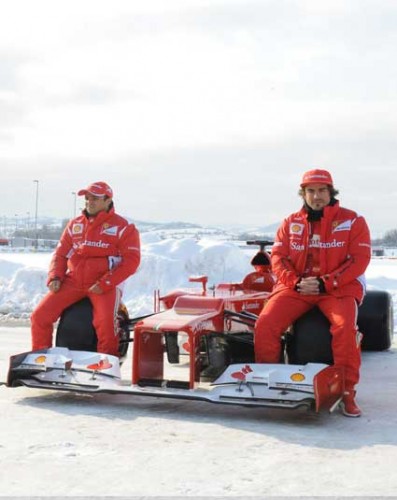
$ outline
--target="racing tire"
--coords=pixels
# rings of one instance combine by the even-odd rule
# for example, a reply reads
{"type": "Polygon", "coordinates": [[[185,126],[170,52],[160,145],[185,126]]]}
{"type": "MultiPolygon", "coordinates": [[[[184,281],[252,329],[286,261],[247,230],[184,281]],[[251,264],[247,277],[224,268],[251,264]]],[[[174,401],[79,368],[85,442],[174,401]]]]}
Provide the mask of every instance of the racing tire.
{"type": "MultiPolygon", "coordinates": [[[[96,352],[97,348],[97,338],[93,322],[92,304],[88,298],[84,298],[63,311],[57,327],[55,345],[58,347],[66,347],[71,350],[96,352]]],[[[121,359],[125,359],[128,351],[130,341],[129,320],[128,313],[124,306],[121,306],[117,315],[117,325],[119,341],[119,355],[121,359]]]]}
{"type": "MultiPolygon", "coordinates": [[[[294,364],[304,364],[311,362],[333,364],[333,359],[331,343],[332,338],[329,330],[330,324],[321,311],[316,307],[306,313],[294,323],[291,335],[286,335],[286,356],[289,363],[294,364]]],[[[387,291],[367,291],[363,301],[358,310],[358,317],[357,322],[359,330],[363,336],[361,346],[362,351],[382,351],[390,348],[393,340],[394,321],[392,297],[387,291]]]]}
{"type": "Polygon", "coordinates": [[[119,355],[121,360],[125,359],[127,355],[130,342],[130,338],[129,317],[128,312],[123,305],[119,310],[117,316],[117,325],[119,341],[119,355]]]}
{"type": "Polygon", "coordinates": [[[71,350],[88,351],[96,352],[97,347],[97,339],[95,329],[92,322],[93,321],[92,304],[88,298],[84,298],[64,310],[60,318],[57,329],[55,345],[59,347],[66,347],[71,350]]]}
{"type": "Polygon", "coordinates": [[[385,291],[371,290],[366,293],[362,304],[359,306],[358,321],[358,327],[363,336],[361,347],[363,351],[381,351],[389,349],[392,345],[394,330],[394,323],[393,304],[391,294],[385,291]]]}
{"type": "Polygon", "coordinates": [[[314,307],[299,318],[293,325],[291,334],[286,335],[285,339],[286,343],[285,349],[286,351],[287,362],[291,364],[296,364],[317,363],[333,364],[333,357],[331,344],[330,323],[320,310],[316,307],[314,307]]]}

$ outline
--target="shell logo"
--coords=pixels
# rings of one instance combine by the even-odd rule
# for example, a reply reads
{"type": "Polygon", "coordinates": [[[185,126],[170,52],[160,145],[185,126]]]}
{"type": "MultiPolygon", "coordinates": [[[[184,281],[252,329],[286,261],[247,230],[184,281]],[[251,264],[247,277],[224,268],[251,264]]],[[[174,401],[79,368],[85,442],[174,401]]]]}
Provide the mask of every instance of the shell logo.
{"type": "Polygon", "coordinates": [[[294,234],[299,235],[303,234],[304,229],[304,225],[300,223],[295,222],[291,222],[289,228],[291,233],[294,234]]]}
{"type": "Polygon", "coordinates": [[[292,374],[291,373],[290,379],[295,382],[303,382],[305,379],[306,378],[305,375],[299,372],[297,372],[292,374]]]}
{"type": "Polygon", "coordinates": [[[41,364],[45,363],[46,359],[46,356],[45,355],[41,355],[36,358],[35,357],[35,362],[39,364],[41,364]]]}
{"type": "Polygon", "coordinates": [[[73,234],[81,234],[83,231],[83,225],[81,224],[74,224],[72,230],[73,234]]]}

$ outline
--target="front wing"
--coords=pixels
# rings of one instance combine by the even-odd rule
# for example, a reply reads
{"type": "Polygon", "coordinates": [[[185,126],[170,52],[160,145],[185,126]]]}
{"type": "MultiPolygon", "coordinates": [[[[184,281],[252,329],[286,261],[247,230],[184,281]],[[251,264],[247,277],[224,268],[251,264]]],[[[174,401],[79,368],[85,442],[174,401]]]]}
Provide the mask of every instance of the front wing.
{"type": "Polygon", "coordinates": [[[74,351],[57,347],[44,350],[19,354],[10,358],[7,386],[12,387],[23,386],[35,388],[86,393],[106,393],[196,400],[226,404],[296,409],[302,406],[319,411],[323,409],[332,411],[341,399],[344,389],[343,372],[337,367],[314,363],[303,365],[261,364],[251,363],[230,365],[212,384],[199,384],[197,388],[192,389],[174,386],[166,380],[158,380],[147,384],[143,381],[137,385],[131,385],[122,380],[118,357],[90,352],[74,351]]]}

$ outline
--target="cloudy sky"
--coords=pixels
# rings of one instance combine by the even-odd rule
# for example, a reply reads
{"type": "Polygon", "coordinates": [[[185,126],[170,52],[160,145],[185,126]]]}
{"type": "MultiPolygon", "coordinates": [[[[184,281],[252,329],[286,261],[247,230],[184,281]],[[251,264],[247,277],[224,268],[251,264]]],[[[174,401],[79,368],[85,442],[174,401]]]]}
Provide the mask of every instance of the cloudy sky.
{"type": "Polygon", "coordinates": [[[117,211],[136,219],[152,221],[182,220],[207,224],[232,223],[263,225],[277,222],[300,205],[297,190],[302,172],[317,167],[331,170],[343,204],[365,214],[373,231],[397,228],[397,63],[397,1],[391,0],[7,0],[0,0],[0,156],[3,191],[0,217],[34,214],[36,186],[39,180],[39,214],[61,217],[73,216],[74,192],[94,180],[105,180],[113,186],[117,211]]]}

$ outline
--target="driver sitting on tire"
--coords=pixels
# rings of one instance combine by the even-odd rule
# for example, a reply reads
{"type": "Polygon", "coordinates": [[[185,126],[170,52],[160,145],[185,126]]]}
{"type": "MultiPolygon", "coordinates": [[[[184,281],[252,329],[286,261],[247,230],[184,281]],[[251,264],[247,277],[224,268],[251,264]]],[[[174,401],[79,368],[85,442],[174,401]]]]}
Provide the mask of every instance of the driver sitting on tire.
{"type": "Polygon", "coordinates": [[[51,261],[47,284],[49,291],[33,312],[31,318],[32,350],[51,348],[53,325],[67,307],[85,297],[89,298],[93,307],[93,323],[98,339],[97,352],[119,356],[119,343],[116,318],[121,298],[121,289],[119,285],[137,270],[140,262],[140,240],[138,231],[135,226],[126,219],[115,213],[112,189],[104,182],[96,182],[79,191],[78,196],[85,196],[85,208],[81,215],[68,222],[51,261]]]}
{"type": "Polygon", "coordinates": [[[332,348],[334,364],[343,367],[345,376],[345,391],[342,402],[342,410],[345,416],[358,417],[362,414],[355,400],[355,387],[359,380],[361,336],[356,325],[359,305],[364,297],[365,283],[364,273],[370,261],[371,253],[369,229],[364,218],[353,211],[339,206],[339,202],[335,197],[339,192],[334,188],[331,175],[328,171],[316,169],[306,172],[303,176],[299,193],[303,200],[303,208],[285,219],[278,230],[271,254],[272,268],[277,280],[276,286],[257,321],[255,329],[255,355],[257,363],[279,363],[281,347],[280,337],[293,322],[314,306],[318,306],[331,324],[332,348]]]}

